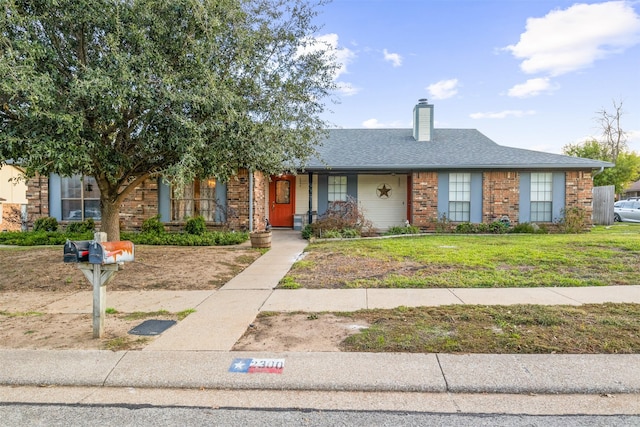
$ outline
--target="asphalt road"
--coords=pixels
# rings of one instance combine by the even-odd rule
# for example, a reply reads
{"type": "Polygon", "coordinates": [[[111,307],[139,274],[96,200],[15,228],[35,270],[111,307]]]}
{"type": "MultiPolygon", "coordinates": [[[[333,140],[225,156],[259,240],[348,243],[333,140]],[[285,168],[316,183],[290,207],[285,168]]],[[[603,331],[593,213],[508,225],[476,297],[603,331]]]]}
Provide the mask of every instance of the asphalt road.
{"type": "Polygon", "coordinates": [[[618,415],[560,415],[550,416],[488,414],[449,414],[410,412],[366,411],[331,411],[276,409],[263,410],[251,409],[188,407],[159,407],[144,405],[135,406],[111,405],[7,404],[0,404],[0,426],[94,426],[98,425],[106,427],[139,426],[254,426],[258,427],[289,426],[486,426],[556,426],[560,427],[585,426],[640,426],[640,416],[618,415]]]}

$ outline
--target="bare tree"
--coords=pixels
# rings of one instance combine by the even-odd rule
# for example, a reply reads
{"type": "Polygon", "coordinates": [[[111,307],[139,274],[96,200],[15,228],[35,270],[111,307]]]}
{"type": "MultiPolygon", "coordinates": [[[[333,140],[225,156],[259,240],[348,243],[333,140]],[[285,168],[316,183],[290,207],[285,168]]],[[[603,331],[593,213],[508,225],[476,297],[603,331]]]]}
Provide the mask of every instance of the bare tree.
{"type": "Polygon", "coordinates": [[[620,153],[625,151],[627,147],[627,136],[625,131],[621,127],[621,117],[624,113],[622,108],[623,101],[616,102],[616,100],[613,100],[613,113],[610,113],[603,108],[597,114],[596,120],[602,129],[602,139],[601,143],[610,157],[610,160],[615,164],[620,153]]]}

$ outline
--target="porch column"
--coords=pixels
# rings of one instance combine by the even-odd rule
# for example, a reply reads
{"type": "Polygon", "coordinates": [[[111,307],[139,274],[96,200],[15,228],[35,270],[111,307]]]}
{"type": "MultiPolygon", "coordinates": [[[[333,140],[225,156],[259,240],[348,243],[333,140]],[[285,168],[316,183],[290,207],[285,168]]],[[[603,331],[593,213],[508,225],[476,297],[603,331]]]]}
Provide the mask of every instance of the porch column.
{"type": "Polygon", "coordinates": [[[312,216],[313,206],[313,173],[309,171],[308,176],[309,176],[308,189],[309,200],[308,205],[308,224],[311,224],[313,215],[312,216]]]}

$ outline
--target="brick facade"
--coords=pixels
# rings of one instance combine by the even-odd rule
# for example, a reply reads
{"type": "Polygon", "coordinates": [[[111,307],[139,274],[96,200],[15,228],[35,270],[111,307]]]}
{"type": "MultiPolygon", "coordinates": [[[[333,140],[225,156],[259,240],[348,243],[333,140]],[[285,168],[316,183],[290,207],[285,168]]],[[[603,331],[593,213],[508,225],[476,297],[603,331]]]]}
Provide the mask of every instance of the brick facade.
{"type": "MultiPolygon", "coordinates": [[[[147,180],[133,190],[121,205],[120,212],[120,228],[124,231],[135,231],[140,229],[144,221],[158,214],[158,180],[154,178],[147,180]]],[[[249,188],[248,171],[244,170],[227,183],[227,193],[228,203],[226,208],[227,224],[207,224],[208,229],[219,229],[225,227],[237,230],[249,230],[249,188]]],[[[32,229],[34,223],[38,218],[50,216],[49,201],[49,178],[38,176],[29,180],[27,184],[28,216],[28,229],[32,229]]],[[[254,173],[254,226],[264,224],[265,212],[265,197],[264,190],[265,176],[260,173],[254,173]]],[[[167,229],[173,231],[179,231],[184,228],[185,222],[172,222],[165,225],[167,229]]]]}
{"type": "MultiPolygon", "coordinates": [[[[245,169],[239,172],[236,177],[231,178],[227,184],[227,220],[230,228],[240,230],[249,230],[250,205],[249,190],[249,171],[245,169]]],[[[262,172],[253,172],[253,204],[252,208],[253,214],[253,225],[254,229],[263,229],[266,216],[265,207],[267,195],[264,190],[267,177],[262,172]]]]}
{"type": "Polygon", "coordinates": [[[569,171],[566,173],[565,184],[566,187],[565,192],[566,208],[577,207],[585,210],[587,219],[588,219],[591,225],[593,209],[593,183],[591,171],[569,171]]]}
{"type": "Polygon", "coordinates": [[[158,183],[157,179],[148,179],[139,186],[134,189],[120,206],[120,229],[125,231],[136,230],[140,230],[142,224],[145,220],[158,214],[158,183]]]}
{"type": "Polygon", "coordinates": [[[27,205],[27,225],[28,229],[31,229],[35,220],[41,217],[46,217],[50,215],[49,210],[49,181],[47,176],[38,175],[37,176],[28,180],[27,185],[27,192],[26,197],[28,202],[27,205]]]}
{"type": "MultiPolygon", "coordinates": [[[[511,224],[517,224],[519,220],[520,186],[520,173],[516,171],[485,171],[483,175],[482,189],[483,193],[482,222],[489,223],[508,217],[511,224]]],[[[435,230],[440,214],[438,210],[438,172],[420,172],[411,174],[410,193],[410,202],[411,206],[410,219],[412,224],[424,230],[431,231],[435,230]]],[[[565,208],[579,207],[585,210],[587,220],[590,226],[592,222],[592,194],[593,186],[592,175],[590,171],[568,171],[565,175],[565,208]]]]}
{"type": "Polygon", "coordinates": [[[435,222],[439,218],[438,207],[438,172],[419,172],[411,174],[411,190],[410,201],[412,209],[410,223],[425,230],[431,230],[435,228],[435,222]]]}
{"type": "MultiPolygon", "coordinates": [[[[512,224],[517,224],[519,216],[519,196],[520,174],[516,171],[485,171],[483,175],[483,201],[482,212],[483,222],[489,223],[507,216],[512,224]]],[[[438,172],[412,172],[410,179],[410,222],[426,231],[435,231],[439,219],[438,204],[438,172]]],[[[144,220],[158,214],[158,184],[156,179],[150,179],[134,190],[121,206],[121,230],[139,230],[144,220]]],[[[242,170],[227,183],[227,224],[208,224],[208,228],[212,229],[226,227],[237,230],[249,230],[250,203],[249,192],[249,171],[242,170]]],[[[589,223],[591,223],[593,182],[591,171],[568,171],[565,176],[566,194],[566,208],[579,207],[586,211],[589,223]]],[[[28,181],[27,197],[28,201],[28,229],[32,229],[33,223],[37,218],[49,216],[49,181],[47,177],[38,176],[28,181]]],[[[253,227],[258,230],[263,229],[266,216],[266,205],[268,176],[254,171],[253,178],[254,190],[252,212],[253,227]]],[[[167,223],[167,228],[175,231],[183,229],[184,222],[167,223]]]]}
{"type": "MultiPolygon", "coordinates": [[[[253,208],[253,226],[254,230],[264,230],[265,226],[266,212],[266,205],[268,193],[265,189],[268,188],[268,177],[264,174],[260,172],[254,172],[254,185],[253,208]]],[[[248,189],[246,189],[247,193],[248,189]]]]}
{"type": "Polygon", "coordinates": [[[491,171],[483,173],[483,193],[482,222],[489,223],[500,220],[504,217],[508,217],[511,223],[517,223],[519,216],[519,173],[514,171],[491,171]]]}

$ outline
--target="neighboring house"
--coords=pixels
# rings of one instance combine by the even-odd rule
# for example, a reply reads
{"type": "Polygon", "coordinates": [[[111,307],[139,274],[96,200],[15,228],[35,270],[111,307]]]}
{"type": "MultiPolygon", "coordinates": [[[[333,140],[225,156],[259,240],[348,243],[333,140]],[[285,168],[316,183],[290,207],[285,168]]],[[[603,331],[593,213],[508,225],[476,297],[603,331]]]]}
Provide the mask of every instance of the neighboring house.
{"type": "MultiPolygon", "coordinates": [[[[172,190],[159,180],[150,180],[136,190],[122,208],[122,229],[138,229],[143,220],[157,214],[170,226],[180,227],[187,216],[204,215],[210,226],[226,226],[236,229],[260,229],[266,217],[274,227],[298,227],[324,213],[331,203],[355,198],[374,227],[381,231],[407,222],[429,231],[443,215],[453,222],[485,223],[507,219],[512,224],[525,222],[552,223],[561,218],[566,208],[579,207],[592,215],[592,173],[614,165],[606,162],[501,146],[474,129],[434,129],[434,106],[423,100],[414,108],[414,129],[332,129],[318,148],[319,156],[296,175],[273,176],[268,179],[261,173],[241,172],[225,185],[212,180],[197,181],[177,198],[172,190]]],[[[64,221],[96,216],[98,196],[90,179],[52,177],[38,177],[30,183],[29,211],[32,217],[51,215],[64,221]]]]}
{"type": "Polygon", "coordinates": [[[636,181],[623,191],[623,195],[622,199],[625,199],[633,197],[640,197],[640,181],[636,181]]]}
{"type": "Polygon", "coordinates": [[[22,174],[19,168],[12,164],[8,164],[0,168],[0,231],[17,231],[21,230],[23,219],[26,214],[27,196],[26,198],[27,189],[27,185],[24,181],[18,179],[22,174]]]}

